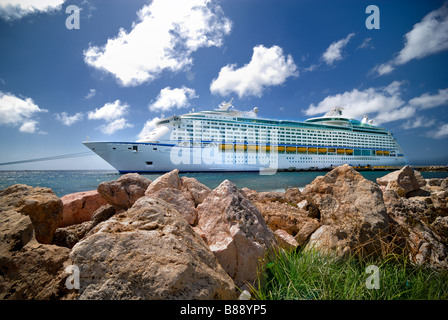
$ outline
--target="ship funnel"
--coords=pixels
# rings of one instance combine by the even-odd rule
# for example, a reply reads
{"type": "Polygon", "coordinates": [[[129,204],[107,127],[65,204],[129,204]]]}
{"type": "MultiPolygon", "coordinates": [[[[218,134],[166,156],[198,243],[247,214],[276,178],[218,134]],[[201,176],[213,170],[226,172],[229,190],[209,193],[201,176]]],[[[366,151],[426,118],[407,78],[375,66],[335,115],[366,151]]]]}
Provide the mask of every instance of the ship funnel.
{"type": "Polygon", "coordinates": [[[365,115],[362,120],[361,123],[366,124],[364,123],[368,123],[368,117],[369,116],[365,115]]]}

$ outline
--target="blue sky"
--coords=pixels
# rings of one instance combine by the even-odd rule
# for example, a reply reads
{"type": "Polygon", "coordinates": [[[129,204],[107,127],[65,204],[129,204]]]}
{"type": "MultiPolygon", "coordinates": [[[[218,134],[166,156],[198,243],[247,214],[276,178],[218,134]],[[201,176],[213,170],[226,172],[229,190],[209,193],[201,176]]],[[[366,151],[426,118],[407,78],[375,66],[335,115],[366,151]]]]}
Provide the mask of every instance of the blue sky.
{"type": "MultiPolygon", "coordinates": [[[[234,98],[234,106],[240,110],[250,110],[257,105],[260,117],[301,120],[321,115],[336,105],[344,108],[345,114],[360,120],[366,113],[377,124],[391,130],[404,150],[408,162],[412,164],[448,164],[448,3],[443,1],[407,1],[231,0],[208,1],[202,0],[38,0],[0,0],[0,163],[84,152],[89,150],[80,143],[86,139],[100,141],[134,141],[154,124],[154,120],[165,116],[215,108],[223,101],[234,98]],[[366,21],[372,13],[365,10],[370,5],[376,5],[379,11],[379,29],[367,29],[366,21]],[[79,29],[68,29],[66,23],[74,12],[66,9],[72,4],[79,8],[79,29]]],[[[0,170],[47,169],[113,169],[97,155],[76,158],[3,166],[0,170]]]]}

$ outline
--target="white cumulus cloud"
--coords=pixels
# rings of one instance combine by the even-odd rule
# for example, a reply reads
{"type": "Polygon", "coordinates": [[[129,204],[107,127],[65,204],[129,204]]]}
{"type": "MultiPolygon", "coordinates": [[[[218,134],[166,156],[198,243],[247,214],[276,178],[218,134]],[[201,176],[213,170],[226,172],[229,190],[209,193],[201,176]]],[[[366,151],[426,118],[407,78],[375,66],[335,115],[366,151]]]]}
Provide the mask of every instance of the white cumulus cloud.
{"type": "Polygon", "coordinates": [[[198,97],[196,94],[194,89],[184,87],[171,89],[170,87],[165,87],[167,88],[162,89],[157,97],[155,102],[149,105],[149,109],[152,111],[168,111],[174,108],[180,109],[181,108],[185,108],[190,106],[189,100],[198,97]]]}
{"type": "Polygon", "coordinates": [[[128,123],[126,119],[124,118],[120,118],[113,121],[107,123],[101,126],[100,125],[100,130],[105,134],[111,135],[112,134],[119,130],[121,130],[127,128],[133,127],[133,125],[128,123]]]}
{"type": "Polygon", "coordinates": [[[7,21],[15,20],[20,19],[25,16],[30,14],[42,12],[49,12],[59,10],[61,9],[61,7],[65,0],[0,0],[0,17],[7,21]]]}
{"type": "Polygon", "coordinates": [[[297,66],[295,64],[291,55],[284,56],[283,49],[278,46],[272,46],[270,49],[260,45],[253,48],[253,55],[249,63],[239,68],[234,64],[225,66],[221,69],[217,78],[212,81],[210,89],[213,94],[218,94],[225,96],[233,92],[237,94],[240,98],[244,96],[261,96],[265,87],[281,85],[285,82],[288,77],[294,76],[298,76],[297,66]]]}
{"type": "Polygon", "coordinates": [[[133,125],[128,123],[124,116],[128,113],[129,105],[120,101],[121,100],[115,100],[117,101],[107,103],[101,108],[97,108],[93,111],[89,111],[87,116],[89,120],[104,120],[107,122],[99,127],[102,132],[109,135],[114,133],[119,130],[127,128],[133,127],[133,125]]]}
{"type": "Polygon", "coordinates": [[[87,64],[93,67],[113,74],[123,86],[133,86],[151,81],[160,75],[165,70],[176,72],[181,70],[188,69],[192,64],[191,54],[199,48],[214,46],[221,46],[224,35],[228,34],[231,29],[231,21],[224,16],[221,8],[214,1],[206,0],[155,0],[144,6],[138,13],[138,21],[134,22],[130,31],[121,29],[115,38],[108,39],[104,46],[90,46],[84,53],[84,59],[87,64]]]}
{"type": "Polygon", "coordinates": [[[350,33],[347,37],[338,41],[332,43],[327,49],[322,56],[323,60],[325,61],[327,65],[332,65],[336,61],[342,60],[343,58],[342,53],[343,55],[342,51],[346,46],[350,40],[355,34],[354,33],[350,33]]]}
{"type": "Polygon", "coordinates": [[[415,114],[416,108],[412,106],[407,105],[401,96],[401,88],[403,82],[395,81],[387,86],[378,88],[370,88],[360,91],[356,89],[339,94],[328,96],[316,105],[312,104],[304,111],[306,115],[312,116],[328,112],[335,106],[344,108],[343,113],[345,117],[361,119],[366,114],[374,118],[375,124],[380,124],[402,119],[406,119],[415,114]]]}
{"type": "Polygon", "coordinates": [[[97,108],[93,111],[88,112],[88,120],[101,120],[112,121],[125,115],[128,111],[129,105],[125,103],[124,104],[119,100],[115,100],[117,101],[107,103],[101,108],[97,108]]]}
{"type": "Polygon", "coordinates": [[[436,129],[437,130],[431,131],[428,135],[428,136],[436,139],[440,139],[447,138],[448,136],[448,123],[446,123],[441,125],[436,129]]]}
{"type": "Polygon", "coordinates": [[[448,105],[448,88],[444,89],[442,89],[438,90],[438,94],[430,95],[432,94],[426,93],[420,96],[412,99],[409,101],[409,105],[417,107],[421,109],[428,109],[440,106],[447,105],[448,105]]]}
{"type": "Polygon", "coordinates": [[[66,112],[61,112],[63,113],[56,113],[55,116],[57,120],[61,121],[64,125],[69,126],[70,126],[75,123],[82,120],[84,115],[82,114],[84,113],[79,112],[71,116],[66,112]]]}
{"type": "Polygon", "coordinates": [[[443,6],[429,13],[418,23],[413,26],[413,29],[404,36],[404,47],[393,59],[386,63],[381,64],[375,67],[372,71],[377,74],[380,75],[388,74],[394,70],[396,66],[402,65],[414,59],[420,59],[440,52],[448,49],[448,2],[445,2],[443,6]]]}
{"type": "Polygon", "coordinates": [[[20,98],[10,93],[4,93],[0,91],[0,125],[19,126],[19,130],[22,132],[33,133],[38,132],[37,126],[38,122],[31,118],[36,114],[43,112],[47,112],[47,110],[39,108],[34,102],[31,98],[20,98]]]}

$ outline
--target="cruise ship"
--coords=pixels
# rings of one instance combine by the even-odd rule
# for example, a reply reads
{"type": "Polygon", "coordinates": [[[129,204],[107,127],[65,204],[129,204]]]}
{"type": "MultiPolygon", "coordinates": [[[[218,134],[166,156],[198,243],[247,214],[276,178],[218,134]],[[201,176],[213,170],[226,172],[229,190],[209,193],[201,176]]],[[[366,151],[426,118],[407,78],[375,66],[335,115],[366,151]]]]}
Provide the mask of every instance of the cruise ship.
{"type": "Polygon", "coordinates": [[[405,166],[406,161],[402,150],[391,132],[381,127],[375,126],[366,116],[360,121],[343,116],[343,108],[336,107],[323,116],[300,121],[265,119],[258,117],[258,108],[245,112],[236,110],[231,102],[221,103],[217,110],[192,112],[179,116],[175,115],[158,121],[155,128],[145,136],[134,142],[84,142],[82,143],[106,161],[121,173],[137,172],[142,173],[167,172],[176,168],[181,172],[234,171],[258,171],[262,174],[271,174],[278,171],[297,170],[320,170],[329,169],[346,163],[354,167],[370,169],[405,166]]]}

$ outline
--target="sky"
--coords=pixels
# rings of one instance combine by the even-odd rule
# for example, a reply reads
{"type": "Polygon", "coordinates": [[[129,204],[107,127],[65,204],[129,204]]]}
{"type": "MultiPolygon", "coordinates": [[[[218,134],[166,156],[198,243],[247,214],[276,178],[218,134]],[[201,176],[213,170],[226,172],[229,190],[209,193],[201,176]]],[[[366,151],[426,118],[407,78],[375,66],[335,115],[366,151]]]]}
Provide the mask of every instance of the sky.
{"type": "Polygon", "coordinates": [[[448,1],[380,0],[323,1],[319,0],[49,0],[0,0],[0,164],[10,162],[72,154],[81,154],[73,158],[0,166],[0,170],[82,170],[113,169],[110,165],[83,146],[81,141],[135,141],[154,126],[156,120],[173,115],[217,108],[220,103],[232,99],[236,109],[246,111],[259,107],[258,117],[301,121],[324,114],[335,106],[342,107],[345,115],[360,120],[365,115],[394,134],[402,148],[409,164],[448,164],[448,1]]]}

